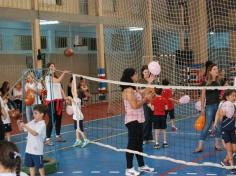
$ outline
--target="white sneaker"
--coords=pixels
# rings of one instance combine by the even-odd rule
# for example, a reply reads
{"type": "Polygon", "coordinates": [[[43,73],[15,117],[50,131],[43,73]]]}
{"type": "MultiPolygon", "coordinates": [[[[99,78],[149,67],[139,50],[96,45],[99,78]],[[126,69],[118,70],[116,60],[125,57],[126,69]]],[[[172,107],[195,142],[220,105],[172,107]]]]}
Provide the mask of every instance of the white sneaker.
{"type": "Polygon", "coordinates": [[[136,171],[134,168],[134,167],[130,169],[126,169],[125,174],[125,176],[139,176],[140,174],[140,172],[136,171]]]}
{"type": "Polygon", "coordinates": [[[150,167],[146,165],[145,165],[141,167],[138,167],[138,171],[141,172],[153,173],[155,169],[150,167]]]}

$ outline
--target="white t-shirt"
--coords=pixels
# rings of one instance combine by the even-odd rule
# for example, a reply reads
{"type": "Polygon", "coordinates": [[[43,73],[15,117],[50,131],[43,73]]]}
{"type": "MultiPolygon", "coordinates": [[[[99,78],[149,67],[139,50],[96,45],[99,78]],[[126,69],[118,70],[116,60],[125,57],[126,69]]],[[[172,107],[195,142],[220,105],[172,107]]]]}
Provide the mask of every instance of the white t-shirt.
{"type": "Polygon", "coordinates": [[[83,120],[84,118],[83,113],[81,111],[81,99],[77,97],[76,97],[72,99],[74,100],[72,102],[73,116],[73,120],[83,120]]]}
{"type": "MultiPolygon", "coordinates": [[[[27,83],[26,82],[25,87],[26,92],[28,89],[33,89],[31,90],[37,91],[42,90],[42,84],[39,82],[35,83],[35,82],[31,83],[27,83]]],[[[39,95],[38,94],[34,97],[36,97],[34,103],[35,104],[41,104],[41,101],[39,95]]]]}
{"type": "Polygon", "coordinates": [[[15,99],[20,99],[21,100],[21,98],[19,98],[19,95],[20,97],[22,96],[22,90],[18,90],[19,89],[13,88],[13,96],[15,99]],[[17,96],[18,96],[18,97],[17,96]],[[16,98],[17,97],[17,98],[16,98]]]}
{"type": "Polygon", "coordinates": [[[4,109],[6,113],[6,117],[3,117],[2,115],[2,120],[3,124],[10,124],[11,123],[11,119],[10,118],[8,105],[4,103],[4,105],[2,106],[4,109]]]}
{"type": "Polygon", "coordinates": [[[61,84],[59,83],[52,83],[52,86],[51,84],[51,80],[49,79],[52,79],[48,76],[46,76],[45,79],[46,86],[47,92],[47,96],[46,100],[49,101],[57,99],[62,99],[61,86],[61,84]],[[50,92],[51,90],[52,88],[52,92],[50,92]],[[51,96],[52,93],[52,98],[51,96]]]}
{"type": "MultiPolygon", "coordinates": [[[[27,124],[26,125],[30,128],[37,132],[38,134],[37,136],[33,136],[32,134],[28,132],[26,148],[26,153],[37,155],[43,155],[44,145],[44,140],[46,137],[46,125],[44,120],[43,120],[36,122],[34,119],[27,124]]],[[[26,129],[25,131],[27,131],[26,129]]]]}

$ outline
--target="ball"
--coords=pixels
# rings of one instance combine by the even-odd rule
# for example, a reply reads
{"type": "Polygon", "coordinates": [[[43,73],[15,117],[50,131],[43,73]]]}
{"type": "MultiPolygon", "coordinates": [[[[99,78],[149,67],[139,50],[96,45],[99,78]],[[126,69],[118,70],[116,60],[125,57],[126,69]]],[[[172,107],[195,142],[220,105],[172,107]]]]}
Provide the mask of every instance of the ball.
{"type": "Polygon", "coordinates": [[[68,105],[66,107],[66,113],[71,116],[72,114],[73,116],[73,110],[72,106],[68,105]]]}
{"type": "Polygon", "coordinates": [[[67,57],[69,57],[73,56],[74,52],[72,48],[66,48],[64,51],[64,55],[67,57]]]}
{"type": "Polygon", "coordinates": [[[35,94],[33,90],[29,89],[25,92],[24,101],[24,102],[26,106],[30,106],[34,104],[35,100],[35,94]]]}
{"type": "Polygon", "coordinates": [[[151,74],[155,75],[155,76],[160,74],[161,70],[161,68],[158,62],[159,61],[153,61],[149,63],[148,66],[148,70],[149,70],[151,74]]]}
{"type": "Polygon", "coordinates": [[[189,95],[185,95],[183,96],[179,99],[179,103],[182,104],[186,104],[190,102],[190,98],[189,95]]]}
{"type": "Polygon", "coordinates": [[[205,115],[200,115],[196,120],[194,126],[194,128],[198,131],[200,131],[204,129],[206,121],[206,119],[205,115]]]}

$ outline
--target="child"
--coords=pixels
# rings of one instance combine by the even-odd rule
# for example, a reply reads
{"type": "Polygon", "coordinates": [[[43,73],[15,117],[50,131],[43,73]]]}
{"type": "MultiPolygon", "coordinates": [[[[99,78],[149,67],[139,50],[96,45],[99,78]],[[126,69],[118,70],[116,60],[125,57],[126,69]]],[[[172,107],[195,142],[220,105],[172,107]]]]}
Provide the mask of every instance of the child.
{"type": "Polygon", "coordinates": [[[6,98],[4,98],[3,101],[3,108],[5,112],[5,115],[0,116],[2,117],[2,120],[5,132],[5,139],[8,141],[10,141],[11,133],[12,129],[11,125],[11,121],[10,117],[9,112],[10,111],[7,104],[8,103],[8,99],[6,98]]]}
{"type": "Polygon", "coordinates": [[[74,127],[76,131],[76,140],[74,144],[73,143],[73,147],[75,147],[79,146],[83,148],[84,147],[89,143],[89,140],[88,140],[84,131],[83,122],[84,117],[81,111],[81,99],[78,98],[77,93],[76,86],[74,81],[72,81],[72,92],[73,98],[69,97],[67,97],[67,104],[72,104],[73,113],[74,127]],[[80,133],[83,139],[81,141],[80,137],[80,133]]]}
{"type": "Polygon", "coordinates": [[[27,176],[27,174],[20,172],[21,168],[21,159],[17,146],[13,143],[6,141],[0,141],[0,175],[3,176],[27,176]]]}
{"type": "Polygon", "coordinates": [[[223,165],[228,165],[232,166],[236,163],[233,162],[233,153],[236,152],[236,143],[235,124],[235,107],[233,103],[236,101],[236,91],[234,90],[226,90],[223,97],[224,101],[221,102],[217,111],[216,116],[213,127],[214,127],[215,130],[217,128],[217,124],[220,120],[221,124],[221,130],[222,138],[224,142],[225,145],[224,145],[227,152],[227,154],[223,162],[222,161],[223,165]]]}
{"type": "Polygon", "coordinates": [[[40,176],[44,176],[45,174],[44,167],[43,158],[44,140],[46,136],[46,125],[44,120],[43,119],[48,110],[47,111],[47,106],[43,105],[39,104],[41,105],[35,105],[33,109],[33,120],[26,124],[20,121],[17,121],[19,129],[22,130],[27,131],[28,133],[26,149],[25,160],[25,166],[30,168],[30,174],[31,176],[35,176],[35,168],[39,169],[39,172],[40,176]]]}
{"type": "MultiPolygon", "coordinates": [[[[173,98],[173,93],[171,89],[164,89],[162,92],[161,97],[162,95],[165,99],[166,97],[167,103],[168,108],[166,112],[166,117],[169,114],[170,119],[171,123],[171,129],[172,131],[176,131],[177,129],[175,125],[175,120],[174,107],[174,103],[178,103],[178,101],[174,99],[173,98]]],[[[166,79],[165,78],[162,82],[163,85],[169,85],[169,81],[166,79]]]]}
{"type": "Polygon", "coordinates": [[[166,131],[167,126],[166,121],[166,112],[165,112],[168,108],[167,104],[167,100],[162,96],[161,97],[162,89],[158,88],[155,88],[155,91],[156,95],[151,102],[151,105],[149,105],[153,112],[153,116],[152,121],[153,119],[154,126],[153,126],[155,130],[155,143],[154,147],[155,149],[159,149],[160,148],[159,139],[159,134],[160,130],[162,131],[163,135],[163,146],[164,148],[168,147],[166,131]]]}

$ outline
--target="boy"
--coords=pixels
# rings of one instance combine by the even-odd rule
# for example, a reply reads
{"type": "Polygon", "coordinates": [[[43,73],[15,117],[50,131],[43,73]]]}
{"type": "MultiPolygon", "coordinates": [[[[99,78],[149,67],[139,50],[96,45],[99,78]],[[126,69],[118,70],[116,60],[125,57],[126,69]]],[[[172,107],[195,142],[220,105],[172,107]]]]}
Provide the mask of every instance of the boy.
{"type": "Polygon", "coordinates": [[[167,106],[167,101],[162,95],[161,97],[162,89],[158,88],[155,88],[156,95],[151,102],[150,108],[152,109],[153,113],[153,118],[152,118],[154,126],[153,126],[155,130],[155,145],[153,146],[155,149],[159,149],[160,147],[159,140],[159,136],[160,130],[162,131],[163,135],[163,146],[164,148],[168,147],[167,140],[166,130],[167,126],[166,121],[166,111],[168,107],[167,106]]]}
{"type": "Polygon", "coordinates": [[[47,112],[47,106],[39,104],[40,105],[35,105],[33,109],[33,120],[26,124],[25,124],[19,120],[17,122],[18,126],[20,130],[23,130],[28,132],[26,149],[25,158],[25,166],[30,168],[30,174],[31,176],[35,176],[35,168],[39,169],[39,172],[40,176],[45,176],[44,166],[43,159],[44,139],[46,138],[46,125],[44,120],[43,119],[45,115],[47,112]]]}

